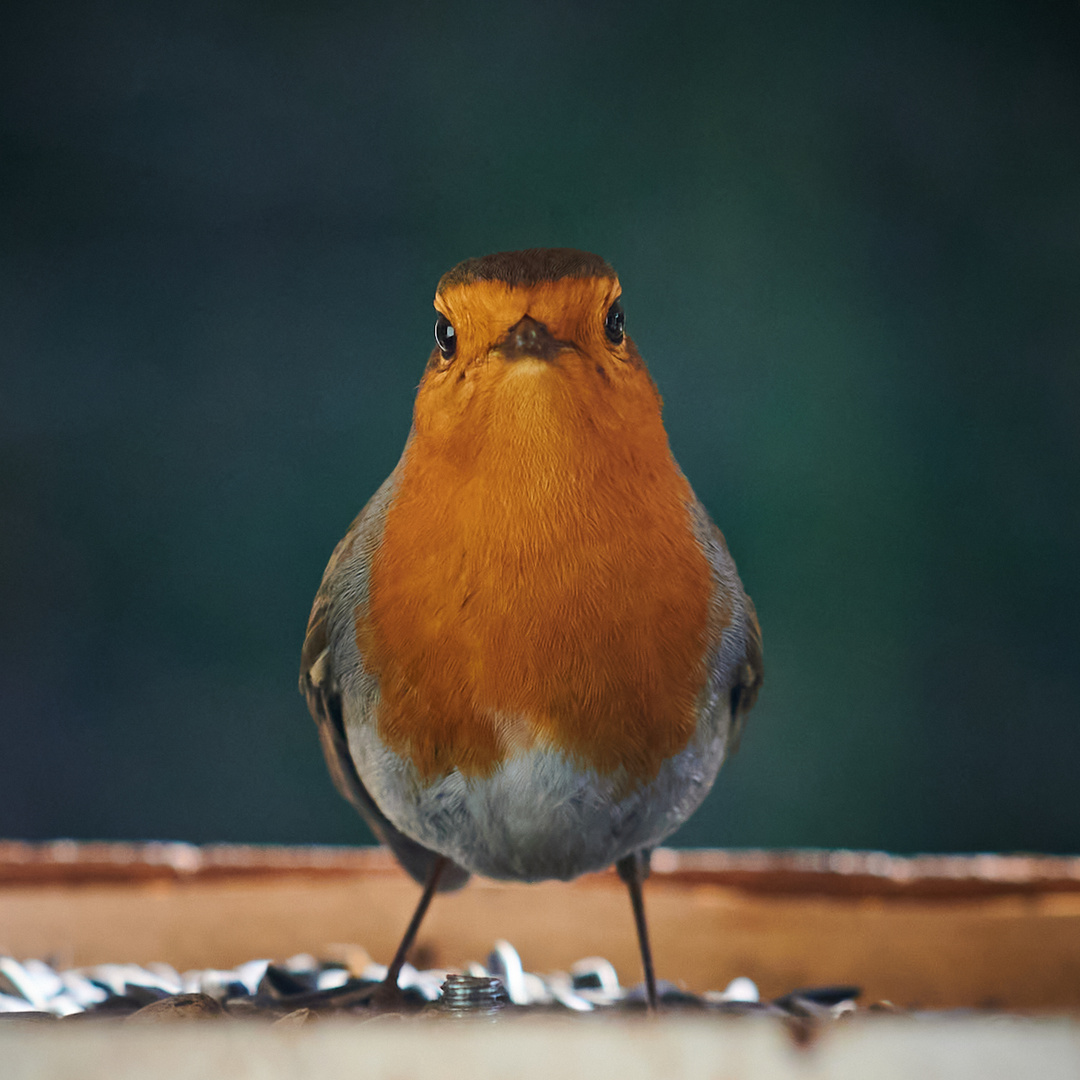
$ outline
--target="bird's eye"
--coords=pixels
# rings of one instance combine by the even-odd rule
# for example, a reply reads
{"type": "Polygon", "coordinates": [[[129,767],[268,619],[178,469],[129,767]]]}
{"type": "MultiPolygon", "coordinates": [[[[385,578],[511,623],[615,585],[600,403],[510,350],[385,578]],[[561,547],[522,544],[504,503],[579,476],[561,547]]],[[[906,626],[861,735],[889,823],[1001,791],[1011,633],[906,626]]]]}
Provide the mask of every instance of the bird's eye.
{"type": "Polygon", "coordinates": [[[613,344],[617,345],[621,343],[624,337],[625,315],[621,304],[616,300],[607,311],[604,323],[604,328],[606,336],[613,344]]]}
{"type": "Polygon", "coordinates": [[[453,326],[444,314],[439,313],[435,322],[434,333],[437,345],[443,357],[448,360],[453,356],[456,348],[456,334],[453,326]]]}

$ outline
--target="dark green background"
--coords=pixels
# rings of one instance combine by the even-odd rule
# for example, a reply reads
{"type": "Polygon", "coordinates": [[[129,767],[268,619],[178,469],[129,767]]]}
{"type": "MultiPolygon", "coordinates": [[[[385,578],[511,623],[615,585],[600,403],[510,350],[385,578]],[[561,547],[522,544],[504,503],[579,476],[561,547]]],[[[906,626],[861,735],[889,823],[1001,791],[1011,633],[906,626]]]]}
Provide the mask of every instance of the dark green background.
{"type": "Polygon", "coordinates": [[[399,456],[430,341],[436,279],[460,259],[506,248],[563,244],[601,252],[622,275],[628,323],[666,399],[666,422],[678,460],[727,536],[764,627],[767,680],[740,752],[677,843],[1076,851],[1080,790],[1080,11],[1075,2],[943,5],[913,2],[385,4],[121,1],[5,6],[0,27],[0,835],[353,842],[368,836],[330,784],[295,679],[307,609],[332,546],[399,456]]]}

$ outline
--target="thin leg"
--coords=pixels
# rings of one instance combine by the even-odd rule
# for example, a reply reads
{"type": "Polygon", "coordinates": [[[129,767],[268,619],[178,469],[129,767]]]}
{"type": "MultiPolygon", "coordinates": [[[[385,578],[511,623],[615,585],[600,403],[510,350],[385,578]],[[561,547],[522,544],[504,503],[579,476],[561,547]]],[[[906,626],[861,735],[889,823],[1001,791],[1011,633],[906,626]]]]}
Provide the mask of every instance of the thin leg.
{"type": "Polygon", "coordinates": [[[628,886],[636,926],[644,973],[648,1008],[652,1012],[656,1012],[658,1008],[657,990],[642,893],[642,882],[648,873],[649,851],[640,851],[632,854],[617,862],[616,869],[620,877],[628,886]]]}
{"type": "Polygon", "coordinates": [[[436,891],[440,877],[449,860],[443,856],[439,856],[432,865],[429,875],[419,902],[382,982],[376,989],[370,1000],[376,1005],[399,1005],[403,999],[398,984],[399,976],[409,950],[412,946],[423,919],[436,891]]]}
{"type": "Polygon", "coordinates": [[[403,996],[398,986],[398,978],[425,914],[435,893],[443,870],[450,860],[440,855],[432,865],[420,900],[384,978],[373,990],[370,986],[357,990],[349,990],[333,995],[330,1000],[334,1008],[346,1008],[359,1004],[369,1002],[377,1006],[401,1006],[403,996]]]}
{"type": "Polygon", "coordinates": [[[420,900],[388,969],[382,988],[396,993],[398,989],[398,979],[407,954],[414,942],[418,930],[436,891],[441,874],[449,860],[444,856],[438,856],[432,866],[420,900]]]}

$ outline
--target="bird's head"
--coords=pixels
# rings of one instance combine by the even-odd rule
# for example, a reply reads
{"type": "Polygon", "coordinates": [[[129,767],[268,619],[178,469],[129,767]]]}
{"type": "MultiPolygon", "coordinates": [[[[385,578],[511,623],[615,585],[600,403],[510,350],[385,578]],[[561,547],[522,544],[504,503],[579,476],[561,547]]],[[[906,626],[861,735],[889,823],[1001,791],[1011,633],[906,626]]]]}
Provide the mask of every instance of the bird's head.
{"type": "Polygon", "coordinates": [[[570,249],[538,249],[499,253],[465,261],[441,278],[436,294],[435,344],[417,394],[413,434],[459,452],[465,439],[474,450],[502,434],[515,442],[530,435],[584,431],[622,433],[642,424],[659,425],[660,399],[638,351],[625,331],[620,282],[611,267],[598,256],[570,249]]]}

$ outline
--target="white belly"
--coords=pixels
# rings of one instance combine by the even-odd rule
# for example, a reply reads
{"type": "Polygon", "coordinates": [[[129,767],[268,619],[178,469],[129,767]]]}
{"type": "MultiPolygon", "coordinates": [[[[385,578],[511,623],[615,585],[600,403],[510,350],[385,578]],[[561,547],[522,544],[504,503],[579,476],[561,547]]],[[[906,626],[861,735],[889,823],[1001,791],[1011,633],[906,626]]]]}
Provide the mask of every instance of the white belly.
{"type": "Polygon", "coordinates": [[[397,828],[426,847],[448,856],[467,870],[489,877],[531,881],[549,878],[569,879],[607,866],[631,852],[656,845],[678,828],[699,805],[712,785],[724,757],[727,723],[699,725],[698,735],[684,751],[664,762],[656,779],[631,791],[618,775],[604,776],[577,768],[560,752],[546,747],[518,751],[487,778],[467,778],[455,771],[431,784],[422,783],[414,767],[381,744],[373,723],[347,724],[349,745],[360,777],[380,808],[397,828]]]}

